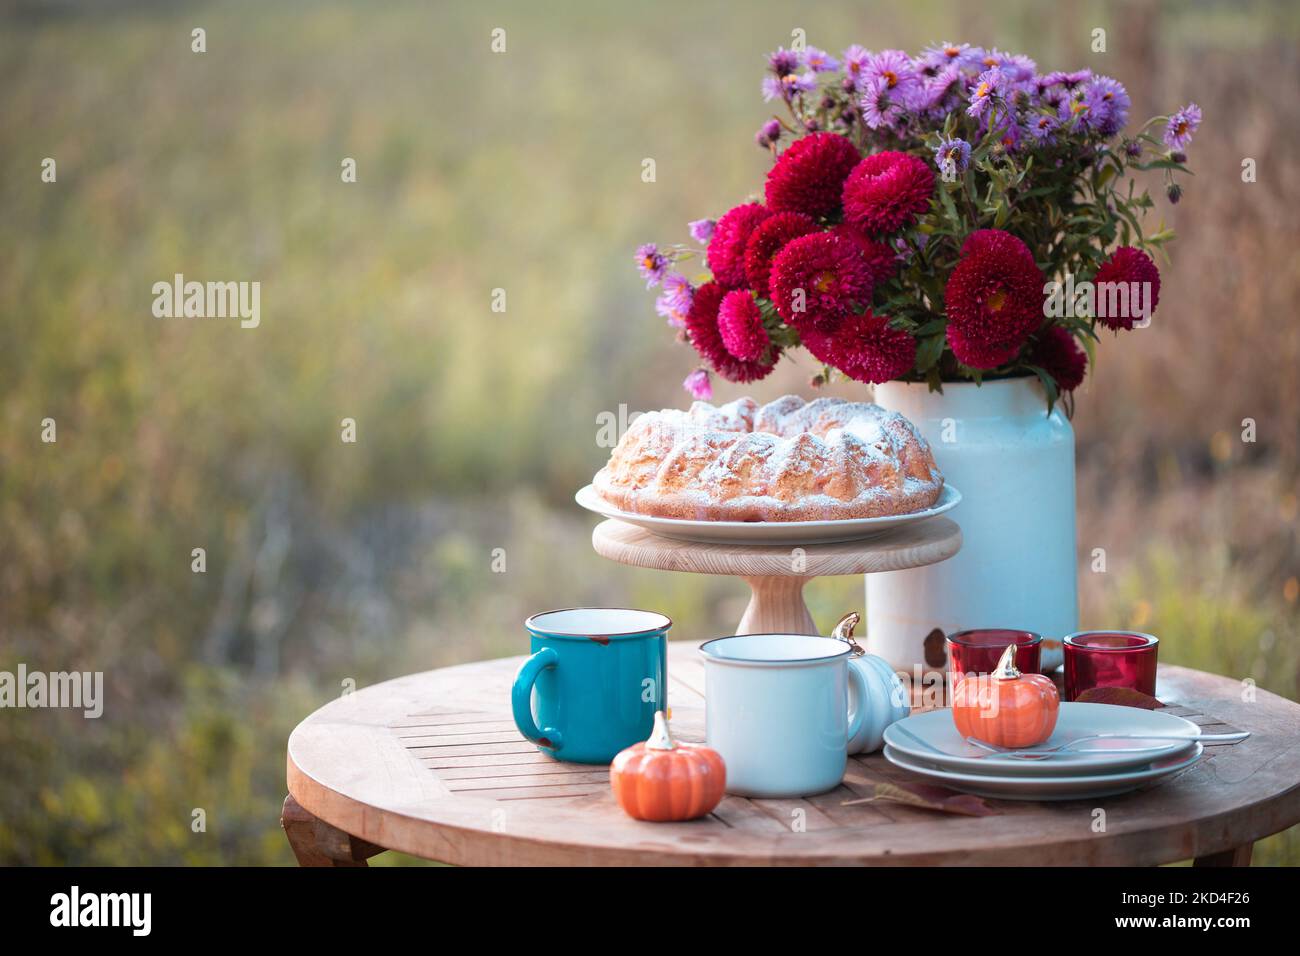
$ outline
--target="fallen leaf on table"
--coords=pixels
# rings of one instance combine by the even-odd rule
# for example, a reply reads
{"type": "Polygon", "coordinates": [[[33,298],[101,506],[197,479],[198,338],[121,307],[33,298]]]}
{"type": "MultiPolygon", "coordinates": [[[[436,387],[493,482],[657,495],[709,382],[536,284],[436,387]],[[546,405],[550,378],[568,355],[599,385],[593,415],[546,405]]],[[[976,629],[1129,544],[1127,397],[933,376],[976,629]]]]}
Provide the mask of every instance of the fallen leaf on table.
{"type": "Polygon", "coordinates": [[[842,806],[859,805],[879,800],[899,803],[928,810],[966,816],[982,816],[995,815],[999,812],[989,807],[980,797],[955,791],[945,787],[916,783],[886,783],[873,784],[873,796],[843,801],[842,806]]]}
{"type": "Polygon", "coordinates": [[[1118,687],[1098,687],[1087,690],[1075,697],[1075,702],[1107,704],[1134,707],[1150,710],[1158,709],[1164,706],[1160,701],[1155,698],[1130,688],[1118,687]]]}

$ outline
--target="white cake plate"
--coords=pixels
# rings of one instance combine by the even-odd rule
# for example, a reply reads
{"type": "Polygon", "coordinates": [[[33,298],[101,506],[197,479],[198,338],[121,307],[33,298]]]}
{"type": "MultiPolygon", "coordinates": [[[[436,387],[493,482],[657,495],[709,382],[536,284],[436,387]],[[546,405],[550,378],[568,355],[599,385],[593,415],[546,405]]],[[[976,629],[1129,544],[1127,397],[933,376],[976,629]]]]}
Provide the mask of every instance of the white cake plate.
{"type": "Polygon", "coordinates": [[[576,492],[575,499],[582,507],[595,513],[640,527],[662,537],[709,544],[776,545],[789,546],[864,540],[898,528],[941,515],[955,507],[962,499],[960,492],[946,483],[932,508],[906,514],[867,518],[823,521],[759,522],[705,521],[665,518],[621,511],[604,500],[590,484],[576,492]]]}

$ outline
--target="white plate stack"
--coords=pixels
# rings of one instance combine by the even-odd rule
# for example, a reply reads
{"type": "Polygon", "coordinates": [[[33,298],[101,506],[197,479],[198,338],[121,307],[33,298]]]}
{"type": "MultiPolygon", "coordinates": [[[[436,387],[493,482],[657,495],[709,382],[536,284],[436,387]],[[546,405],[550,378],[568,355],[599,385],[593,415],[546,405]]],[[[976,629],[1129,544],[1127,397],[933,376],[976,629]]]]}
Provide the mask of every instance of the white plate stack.
{"type": "Polygon", "coordinates": [[[1077,741],[1070,749],[1038,760],[991,752],[967,741],[957,732],[950,708],[912,715],[886,728],[884,754],[888,761],[934,784],[989,798],[1027,800],[1068,800],[1104,797],[1125,793],[1188,768],[1203,755],[1199,726],[1187,719],[1154,711],[1104,704],[1062,702],[1054,732],[1045,742],[1022,750],[1038,754],[1077,741]]]}

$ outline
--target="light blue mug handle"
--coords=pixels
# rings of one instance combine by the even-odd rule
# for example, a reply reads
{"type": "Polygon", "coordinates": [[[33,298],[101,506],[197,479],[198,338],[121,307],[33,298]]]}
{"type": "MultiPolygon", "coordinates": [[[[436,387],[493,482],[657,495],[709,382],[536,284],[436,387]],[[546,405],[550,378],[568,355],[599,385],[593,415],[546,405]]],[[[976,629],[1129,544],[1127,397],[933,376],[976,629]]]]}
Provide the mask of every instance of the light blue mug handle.
{"type": "Polygon", "coordinates": [[[857,706],[851,709],[849,715],[849,726],[846,739],[851,742],[859,734],[870,711],[870,698],[865,676],[859,668],[849,663],[847,670],[852,687],[849,699],[856,698],[857,706]]]}
{"type": "Polygon", "coordinates": [[[514,720],[519,731],[531,741],[552,751],[558,751],[562,745],[561,736],[556,728],[538,729],[532,714],[531,697],[537,678],[544,669],[558,665],[559,657],[555,650],[549,647],[544,647],[529,657],[519,669],[512,687],[512,707],[514,720]]]}

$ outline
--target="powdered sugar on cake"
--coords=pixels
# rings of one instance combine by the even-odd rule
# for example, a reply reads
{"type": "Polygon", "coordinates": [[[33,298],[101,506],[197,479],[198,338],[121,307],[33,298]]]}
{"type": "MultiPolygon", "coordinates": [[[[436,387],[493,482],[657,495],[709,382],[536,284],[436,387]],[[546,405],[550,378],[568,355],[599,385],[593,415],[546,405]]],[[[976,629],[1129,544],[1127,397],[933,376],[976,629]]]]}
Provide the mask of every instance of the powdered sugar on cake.
{"type": "Polygon", "coordinates": [[[761,407],[748,397],[718,407],[699,401],[686,411],[668,409],[639,416],[592,483],[598,495],[627,512],[697,520],[765,521],[830,520],[903,514],[931,507],[939,496],[943,483],[928,446],[915,427],[902,416],[872,404],[822,398],[809,402],[790,394],[761,407]]]}

